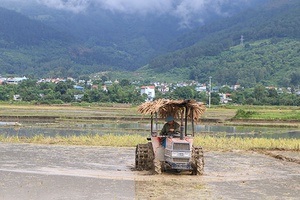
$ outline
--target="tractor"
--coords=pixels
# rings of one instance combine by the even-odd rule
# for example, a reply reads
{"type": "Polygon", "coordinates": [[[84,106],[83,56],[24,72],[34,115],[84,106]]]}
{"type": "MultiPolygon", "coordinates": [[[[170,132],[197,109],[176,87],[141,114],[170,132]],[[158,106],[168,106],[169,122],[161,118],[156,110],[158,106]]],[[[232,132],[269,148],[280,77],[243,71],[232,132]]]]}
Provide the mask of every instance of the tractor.
{"type": "Polygon", "coordinates": [[[201,104],[194,100],[177,100],[159,99],[152,102],[148,102],[141,104],[138,108],[139,112],[145,115],[147,114],[151,116],[151,122],[150,135],[147,139],[149,143],[143,144],[139,144],[136,146],[135,157],[135,168],[140,171],[145,170],[151,170],[155,174],[160,174],[167,171],[173,171],[177,172],[188,171],[195,175],[203,175],[204,171],[204,156],[202,147],[195,147],[193,144],[193,140],[195,132],[194,129],[194,124],[199,121],[206,108],[203,104],[201,104]],[[180,122],[180,131],[169,132],[165,135],[160,135],[158,128],[159,124],[158,121],[167,117],[168,116],[174,116],[175,120],[180,122]]]}

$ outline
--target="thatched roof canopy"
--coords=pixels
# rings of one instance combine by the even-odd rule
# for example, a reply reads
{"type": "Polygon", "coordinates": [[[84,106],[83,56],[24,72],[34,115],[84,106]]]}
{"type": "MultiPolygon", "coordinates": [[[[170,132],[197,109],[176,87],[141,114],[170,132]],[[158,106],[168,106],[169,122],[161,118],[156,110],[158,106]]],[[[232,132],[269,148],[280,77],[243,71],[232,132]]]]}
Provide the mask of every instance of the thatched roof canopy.
{"type": "Polygon", "coordinates": [[[206,109],[204,105],[197,102],[198,101],[192,100],[175,100],[163,99],[159,99],[152,102],[147,102],[142,104],[138,107],[138,111],[143,114],[153,114],[158,113],[159,117],[164,118],[165,118],[170,115],[174,116],[176,118],[180,118],[181,114],[183,114],[185,108],[187,108],[187,112],[188,118],[193,118],[194,121],[199,121],[201,116],[205,111],[206,109]]]}

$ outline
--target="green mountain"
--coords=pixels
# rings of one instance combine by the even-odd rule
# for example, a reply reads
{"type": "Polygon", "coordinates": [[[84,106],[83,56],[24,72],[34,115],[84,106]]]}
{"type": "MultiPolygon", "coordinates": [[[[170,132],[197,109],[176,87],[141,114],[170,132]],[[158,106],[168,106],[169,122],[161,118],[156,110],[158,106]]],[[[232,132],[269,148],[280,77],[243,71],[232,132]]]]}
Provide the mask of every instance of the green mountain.
{"type": "Polygon", "coordinates": [[[200,25],[222,18],[224,15],[231,16],[244,10],[262,3],[267,0],[253,0],[242,3],[238,0],[231,2],[224,1],[199,4],[197,8],[192,8],[180,1],[173,1],[172,5],[167,2],[154,3],[149,0],[141,2],[129,2],[125,5],[102,1],[83,1],[73,4],[62,0],[60,4],[54,4],[50,1],[19,1],[1,0],[1,6],[11,10],[0,9],[1,16],[0,39],[0,69],[2,75],[12,74],[39,77],[76,76],[98,72],[124,70],[133,71],[149,63],[151,59],[172,50],[170,44],[178,37],[200,25]],[[157,5],[167,5],[162,7],[157,5]]]}
{"type": "Polygon", "coordinates": [[[25,16],[15,12],[0,7],[0,63],[1,75],[11,74],[22,75],[34,74],[35,73],[40,74],[45,70],[44,66],[39,67],[41,63],[45,64],[50,63],[52,59],[63,59],[58,55],[65,55],[66,47],[72,43],[74,38],[66,33],[54,29],[40,22],[32,20],[25,16]],[[53,58],[49,58],[52,54],[53,58]]]}
{"type": "Polygon", "coordinates": [[[12,74],[21,75],[28,75],[36,77],[69,76],[75,77],[79,75],[89,74],[101,71],[129,70],[132,71],[148,63],[149,59],[167,51],[165,49],[166,44],[185,31],[183,30],[178,30],[178,20],[164,16],[143,17],[137,18],[135,16],[116,14],[109,12],[103,12],[90,8],[88,13],[72,13],[53,9],[37,7],[33,6],[24,10],[23,14],[2,8],[0,10],[0,52],[0,67],[2,75],[12,74]]]}
{"type": "MultiPolygon", "coordinates": [[[[120,77],[125,76],[129,79],[137,78],[146,80],[169,81],[196,80],[203,83],[208,82],[208,77],[212,76],[215,84],[240,84],[246,87],[261,83],[268,85],[288,86],[300,84],[299,59],[300,17],[300,2],[296,0],[255,0],[255,6],[236,10],[235,4],[229,4],[219,8],[226,11],[226,6],[236,11],[226,17],[222,17],[215,15],[206,15],[205,24],[197,27],[193,23],[190,29],[179,29],[180,19],[165,13],[158,15],[135,15],[99,10],[94,6],[89,7],[86,12],[76,13],[44,7],[38,4],[14,11],[0,8],[0,65],[1,75],[15,74],[19,76],[46,77],[63,77],[70,76],[75,77],[106,71],[127,71],[118,75],[120,77]]],[[[195,16],[194,22],[198,20],[195,16]]],[[[208,9],[204,14],[209,13],[208,9]]]]}
{"type": "Polygon", "coordinates": [[[215,82],[219,84],[240,84],[246,87],[254,85],[258,83],[286,86],[291,85],[297,86],[300,82],[295,80],[300,74],[300,2],[295,0],[288,1],[276,0],[257,8],[246,11],[230,18],[221,20],[209,25],[204,26],[182,37],[178,38],[177,42],[173,43],[171,48],[176,51],[158,57],[152,60],[149,65],[145,70],[154,74],[167,73],[166,77],[183,77],[202,82],[207,82],[209,75],[213,77],[215,82]]]}
{"type": "Polygon", "coordinates": [[[37,21],[32,20],[23,15],[17,13],[0,7],[0,39],[1,39],[0,43],[0,47],[13,48],[24,46],[32,46],[41,45],[45,43],[45,41],[51,42],[55,41],[60,42],[71,42],[73,38],[64,33],[56,30],[44,24],[37,21]]]}

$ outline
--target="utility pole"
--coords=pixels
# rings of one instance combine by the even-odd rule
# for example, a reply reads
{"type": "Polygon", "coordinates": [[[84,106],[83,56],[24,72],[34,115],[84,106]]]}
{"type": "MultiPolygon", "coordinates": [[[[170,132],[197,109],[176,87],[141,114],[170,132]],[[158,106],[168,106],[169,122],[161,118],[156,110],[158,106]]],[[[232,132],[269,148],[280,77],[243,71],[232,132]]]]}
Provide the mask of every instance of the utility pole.
{"type": "Polygon", "coordinates": [[[244,44],[244,36],[242,34],[240,40],[240,45],[243,46],[244,44]]]}
{"type": "Polygon", "coordinates": [[[209,80],[209,109],[211,105],[211,81],[212,77],[210,75],[209,80]]]}

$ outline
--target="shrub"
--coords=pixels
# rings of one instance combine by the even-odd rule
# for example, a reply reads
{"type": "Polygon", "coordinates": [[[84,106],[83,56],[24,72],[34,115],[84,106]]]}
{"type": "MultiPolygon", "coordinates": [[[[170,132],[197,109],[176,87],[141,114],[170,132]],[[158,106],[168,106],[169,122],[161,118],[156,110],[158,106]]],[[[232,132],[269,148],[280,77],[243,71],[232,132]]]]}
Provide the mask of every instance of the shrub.
{"type": "Polygon", "coordinates": [[[235,119],[242,118],[250,118],[254,115],[258,114],[257,112],[253,111],[246,111],[242,109],[238,109],[234,117],[235,119]]]}

